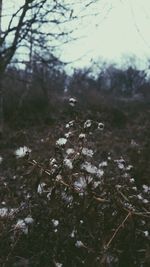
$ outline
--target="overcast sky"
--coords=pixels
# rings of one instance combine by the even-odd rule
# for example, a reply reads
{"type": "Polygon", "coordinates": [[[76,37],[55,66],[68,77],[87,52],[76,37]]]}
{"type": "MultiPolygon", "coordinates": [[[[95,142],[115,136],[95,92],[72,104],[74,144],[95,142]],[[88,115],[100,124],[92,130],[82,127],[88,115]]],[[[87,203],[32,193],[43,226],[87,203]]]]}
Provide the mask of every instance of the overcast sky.
{"type": "MultiPolygon", "coordinates": [[[[88,17],[83,23],[77,22],[78,31],[74,33],[76,37],[80,38],[76,41],[61,47],[61,59],[67,62],[70,61],[75,61],[71,65],[74,67],[83,67],[87,65],[91,60],[95,60],[98,58],[102,58],[108,60],[119,62],[124,61],[123,57],[127,55],[135,55],[140,59],[139,61],[140,65],[146,58],[150,58],[150,0],[99,0],[99,1],[96,7],[96,11],[100,14],[97,16],[88,17]],[[81,58],[80,61],[76,59],[81,58]],[[82,38],[78,37],[82,36],[82,38]]],[[[24,2],[23,0],[17,1],[19,0],[7,0],[6,12],[8,12],[8,4],[9,2],[11,7],[13,3],[13,8],[22,2],[24,2]]],[[[91,12],[96,12],[94,11],[92,9],[91,12]]]]}
{"type": "MultiPolygon", "coordinates": [[[[102,16],[96,17],[90,20],[87,27],[80,28],[78,32],[79,35],[86,35],[86,37],[71,44],[66,45],[64,51],[62,58],[65,60],[75,60],[78,58],[82,57],[82,59],[73,64],[76,66],[84,66],[89,63],[91,59],[95,59],[99,57],[109,60],[118,61],[122,61],[124,56],[129,55],[135,55],[140,59],[140,63],[147,58],[150,58],[150,0],[106,0],[107,5],[102,12],[102,16]],[[86,55],[83,57],[81,56],[86,55]]],[[[101,1],[99,1],[99,9],[101,9],[101,1]]]]}

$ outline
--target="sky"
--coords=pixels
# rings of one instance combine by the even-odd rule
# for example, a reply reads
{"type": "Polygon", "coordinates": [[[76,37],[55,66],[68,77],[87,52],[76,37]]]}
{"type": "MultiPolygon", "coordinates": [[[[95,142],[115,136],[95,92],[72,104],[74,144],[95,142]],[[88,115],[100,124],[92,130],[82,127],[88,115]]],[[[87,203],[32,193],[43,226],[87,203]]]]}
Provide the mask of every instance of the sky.
{"type": "MultiPolygon", "coordinates": [[[[67,68],[70,69],[76,67],[84,67],[88,65],[93,61],[100,59],[112,62],[116,62],[120,64],[126,61],[127,56],[137,56],[139,66],[144,66],[146,59],[150,58],[150,0],[99,0],[95,6],[91,5],[91,9],[90,13],[94,15],[95,9],[99,15],[93,16],[89,16],[85,19],[77,21],[76,25],[77,29],[74,34],[74,37],[78,39],[73,42],[62,45],[60,55],[61,59],[66,62],[70,62],[67,68]]],[[[17,6],[19,0],[7,0],[6,12],[9,5],[17,6]]],[[[21,0],[20,3],[25,1],[21,0]]]]}
{"type": "MultiPolygon", "coordinates": [[[[95,17],[89,20],[87,27],[79,28],[78,35],[84,35],[85,37],[80,39],[75,42],[71,44],[67,44],[64,48],[62,58],[67,61],[74,61],[73,65],[76,67],[83,67],[87,65],[91,60],[95,61],[97,58],[101,58],[105,59],[109,61],[123,63],[126,57],[134,55],[138,58],[138,63],[142,66],[147,58],[150,58],[150,0],[112,0],[106,1],[108,5],[104,9],[101,16],[95,17]],[[81,58],[80,60],[76,61],[77,58],[81,58]]],[[[101,1],[99,1],[99,8],[101,8],[101,1]]]]}

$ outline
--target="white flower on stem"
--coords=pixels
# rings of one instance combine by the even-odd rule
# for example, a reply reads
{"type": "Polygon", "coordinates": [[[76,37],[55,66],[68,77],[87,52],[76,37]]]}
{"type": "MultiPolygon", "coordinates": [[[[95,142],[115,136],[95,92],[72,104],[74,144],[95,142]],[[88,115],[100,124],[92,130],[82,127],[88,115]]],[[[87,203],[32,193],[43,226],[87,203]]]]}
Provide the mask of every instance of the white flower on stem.
{"type": "Polygon", "coordinates": [[[13,215],[17,210],[18,209],[14,209],[10,208],[12,209],[4,208],[0,208],[0,217],[9,217],[13,216],[13,215]]]}
{"type": "Polygon", "coordinates": [[[62,267],[64,265],[62,263],[56,262],[55,263],[55,267],[62,267]]]}
{"type": "Polygon", "coordinates": [[[143,232],[145,237],[148,237],[149,236],[149,232],[147,231],[145,231],[143,232]]]}
{"type": "Polygon", "coordinates": [[[23,219],[25,220],[19,219],[14,227],[14,230],[19,230],[23,232],[24,234],[28,234],[28,225],[32,224],[34,220],[30,217],[26,217],[28,218],[23,219]]]}
{"type": "Polygon", "coordinates": [[[142,187],[143,187],[143,191],[146,193],[148,193],[150,191],[150,187],[144,184],[142,187]]]}
{"type": "Polygon", "coordinates": [[[144,199],[142,201],[144,204],[148,204],[150,202],[146,199],[144,199]]]}
{"type": "Polygon", "coordinates": [[[120,170],[124,169],[125,165],[124,167],[125,162],[124,159],[120,158],[122,159],[115,160],[113,161],[117,163],[118,167],[120,170]]]}
{"type": "Polygon", "coordinates": [[[45,188],[46,184],[44,183],[42,183],[38,185],[37,191],[40,195],[41,194],[44,192],[45,192],[44,186],[45,188]]]}
{"type": "Polygon", "coordinates": [[[136,142],[136,141],[132,139],[131,142],[131,147],[136,148],[139,146],[136,142]]]}
{"type": "Polygon", "coordinates": [[[25,156],[26,156],[26,154],[31,152],[31,148],[30,150],[29,148],[25,146],[23,147],[18,148],[15,152],[15,154],[17,158],[21,158],[25,156]]]}
{"type": "Polygon", "coordinates": [[[56,227],[59,225],[59,221],[58,220],[52,219],[53,226],[56,227]]]}
{"type": "Polygon", "coordinates": [[[73,169],[73,165],[70,159],[64,159],[64,165],[70,169],[73,169]]]}
{"type": "Polygon", "coordinates": [[[72,148],[68,148],[66,151],[66,154],[69,155],[76,153],[74,152],[76,151],[72,148]]]}
{"type": "Polygon", "coordinates": [[[25,218],[24,221],[27,225],[31,225],[34,221],[32,217],[29,216],[25,218]]]}
{"type": "Polygon", "coordinates": [[[62,200],[66,202],[68,204],[72,203],[73,199],[73,196],[72,195],[68,195],[64,192],[61,193],[62,200]]]}
{"type": "Polygon", "coordinates": [[[92,174],[96,174],[98,171],[97,167],[88,162],[86,162],[82,164],[81,167],[81,168],[85,170],[89,173],[92,174]]]}
{"type": "Polygon", "coordinates": [[[78,232],[75,230],[73,230],[70,235],[71,238],[74,238],[76,233],[78,232]]]}
{"type": "Polygon", "coordinates": [[[64,134],[65,138],[68,138],[74,134],[71,132],[66,133],[64,134]]]}
{"type": "Polygon", "coordinates": [[[28,227],[24,221],[25,220],[18,220],[18,221],[14,228],[16,230],[20,230],[26,234],[28,234],[28,227]]]}
{"type": "Polygon", "coordinates": [[[118,183],[115,187],[118,189],[120,189],[122,186],[119,184],[118,183]]]}
{"type": "Polygon", "coordinates": [[[62,180],[62,177],[59,173],[56,177],[56,181],[58,182],[62,180]]]}
{"type": "Polygon", "coordinates": [[[69,105],[73,107],[76,105],[77,101],[75,98],[70,98],[69,101],[69,105]]]}
{"type": "Polygon", "coordinates": [[[102,122],[98,123],[98,130],[103,131],[104,129],[104,123],[100,123],[102,122]]]}
{"type": "Polygon", "coordinates": [[[92,124],[91,120],[87,120],[86,122],[85,120],[84,127],[85,128],[90,128],[92,124]]]}
{"type": "Polygon", "coordinates": [[[131,188],[135,191],[137,191],[137,187],[135,186],[131,188]]]}
{"type": "Polygon", "coordinates": [[[77,248],[84,247],[85,247],[85,246],[82,241],[78,240],[77,240],[75,244],[75,245],[77,248]]]}
{"type": "Polygon", "coordinates": [[[66,124],[66,127],[67,129],[73,126],[74,124],[74,120],[70,121],[66,124]]]}
{"type": "Polygon", "coordinates": [[[93,157],[94,152],[93,151],[92,149],[84,148],[82,150],[82,154],[86,156],[93,157]]]}
{"type": "Polygon", "coordinates": [[[79,179],[74,182],[74,186],[77,190],[81,191],[85,191],[84,190],[87,186],[87,182],[85,178],[84,177],[80,177],[79,179]]]}
{"type": "Polygon", "coordinates": [[[93,183],[93,187],[94,189],[98,187],[101,183],[100,181],[96,181],[93,183]]]}
{"type": "Polygon", "coordinates": [[[0,164],[1,164],[3,160],[2,156],[0,156],[0,164]]]}
{"type": "Polygon", "coordinates": [[[132,165],[128,165],[126,168],[127,171],[129,171],[134,167],[132,165]]]}
{"type": "Polygon", "coordinates": [[[100,169],[98,169],[97,173],[97,177],[101,178],[104,174],[104,171],[100,169]]]}
{"type": "Polygon", "coordinates": [[[143,198],[141,194],[138,194],[137,197],[139,200],[143,200],[143,198]]]}
{"type": "Polygon", "coordinates": [[[108,165],[107,161],[104,161],[100,163],[99,165],[100,169],[102,167],[107,167],[108,165]]]}
{"type": "Polygon", "coordinates": [[[51,158],[53,159],[50,159],[50,165],[52,166],[56,164],[57,162],[55,158],[51,158]]]}
{"type": "Polygon", "coordinates": [[[60,138],[56,141],[56,145],[59,146],[63,146],[67,143],[67,139],[65,138],[60,138]]]}
{"type": "Polygon", "coordinates": [[[134,178],[130,178],[129,182],[130,180],[130,183],[134,183],[135,181],[135,179],[134,178]]]}
{"type": "Polygon", "coordinates": [[[85,139],[86,135],[83,133],[82,132],[79,136],[79,139],[85,139]]]}

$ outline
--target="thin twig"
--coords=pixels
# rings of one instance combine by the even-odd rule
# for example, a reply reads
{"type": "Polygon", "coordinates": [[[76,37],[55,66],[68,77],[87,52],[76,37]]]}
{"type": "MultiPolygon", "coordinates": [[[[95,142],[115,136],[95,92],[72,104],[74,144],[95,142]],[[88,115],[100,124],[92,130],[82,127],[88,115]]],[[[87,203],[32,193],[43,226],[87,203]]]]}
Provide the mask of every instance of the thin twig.
{"type": "Polygon", "coordinates": [[[130,211],[129,212],[125,218],[122,222],[117,228],[112,236],[106,245],[105,248],[108,249],[111,243],[117,234],[120,229],[121,228],[122,228],[124,224],[127,220],[132,214],[130,211]]]}

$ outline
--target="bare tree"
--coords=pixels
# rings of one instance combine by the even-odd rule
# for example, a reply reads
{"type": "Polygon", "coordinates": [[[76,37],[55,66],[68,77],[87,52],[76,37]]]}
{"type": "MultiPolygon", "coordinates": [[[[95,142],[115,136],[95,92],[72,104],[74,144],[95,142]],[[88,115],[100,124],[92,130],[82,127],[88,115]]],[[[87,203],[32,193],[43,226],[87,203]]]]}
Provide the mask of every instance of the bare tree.
{"type": "MultiPolygon", "coordinates": [[[[90,11],[91,6],[93,3],[94,7],[100,0],[85,0],[76,2],[68,0],[25,0],[17,1],[17,6],[15,9],[11,9],[8,17],[9,19],[7,25],[3,25],[3,20],[6,14],[3,14],[3,10],[7,9],[5,13],[8,12],[6,3],[10,1],[0,0],[0,132],[2,132],[2,117],[3,119],[2,110],[2,98],[3,94],[2,85],[2,81],[3,77],[8,65],[11,63],[14,56],[20,47],[27,47],[30,51],[30,61],[33,48],[33,43],[37,53],[38,53],[39,49],[46,50],[50,47],[52,52],[52,49],[59,46],[61,42],[65,42],[70,40],[70,33],[72,33],[72,22],[76,21],[77,17],[83,18],[90,14],[95,15],[94,11],[90,11]],[[68,28],[68,21],[71,24],[68,28]],[[30,43],[30,49],[28,48],[30,43]],[[85,10],[87,11],[85,14],[85,10]]],[[[99,10],[95,12],[99,15],[99,10]]]]}

